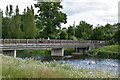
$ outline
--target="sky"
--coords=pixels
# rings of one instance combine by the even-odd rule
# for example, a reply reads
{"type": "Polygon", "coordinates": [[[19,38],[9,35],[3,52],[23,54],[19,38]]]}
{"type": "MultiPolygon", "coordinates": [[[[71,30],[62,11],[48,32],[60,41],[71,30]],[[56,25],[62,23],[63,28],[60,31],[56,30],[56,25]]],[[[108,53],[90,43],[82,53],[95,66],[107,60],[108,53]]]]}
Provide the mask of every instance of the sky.
{"type": "MultiPolygon", "coordinates": [[[[65,24],[61,24],[62,27],[69,27],[69,26],[74,24],[74,20],[75,21],[75,25],[78,25],[81,20],[86,21],[86,22],[95,26],[99,24],[102,25],[104,25],[108,23],[113,24],[118,22],[118,4],[119,0],[62,0],[64,1],[60,4],[64,6],[63,7],[62,12],[66,13],[68,15],[67,18],[67,23],[65,24]]],[[[0,9],[4,11],[2,12],[5,13],[6,5],[12,4],[15,11],[15,6],[18,5],[20,10],[20,13],[22,13],[27,6],[33,5],[38,2],[35,0],[0,0],[0,9]]],[[[37,9],[35,9],[35,13],[37,13],[37,9]]]]}

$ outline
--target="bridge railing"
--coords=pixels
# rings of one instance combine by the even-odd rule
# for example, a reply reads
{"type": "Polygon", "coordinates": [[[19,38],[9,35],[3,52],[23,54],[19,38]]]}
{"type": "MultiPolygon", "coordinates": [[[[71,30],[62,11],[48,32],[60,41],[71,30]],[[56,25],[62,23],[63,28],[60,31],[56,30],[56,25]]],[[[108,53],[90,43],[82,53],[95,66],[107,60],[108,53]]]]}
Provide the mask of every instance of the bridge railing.
{"type": "Polygon", "coordinates": [[[46,44],[52,43],[56,43],[54,44],[60,43],[58,44],[63,43],[81,43],[79,44],[84,43],[98,44],[108,44],[108,42],[106,41],[92,40],[51,40],[43,39],[45,40],[37,39],[0,39],[0,44],[39,44],[48,43],[46,44]]]}

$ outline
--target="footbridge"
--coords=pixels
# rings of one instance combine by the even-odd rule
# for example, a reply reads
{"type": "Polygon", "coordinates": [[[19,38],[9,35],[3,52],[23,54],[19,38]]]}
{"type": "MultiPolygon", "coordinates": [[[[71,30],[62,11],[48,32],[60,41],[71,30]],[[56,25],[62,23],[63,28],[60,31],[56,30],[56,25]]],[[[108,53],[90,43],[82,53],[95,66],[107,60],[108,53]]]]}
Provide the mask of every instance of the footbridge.
{"type": "Polygon", "coordinates": [[[47,48],[51,48],[51,55],[54,56],[64,56],[64,48],[74,48],[76,52],[84,52],[88,50],[89,50],[103,46],[107,45],[109,44],[105,41],[89,40],[51,40],[41,39],[43,40],[39,39],[0,39],[0,49],[3,50],[3,54],[9,54],[15,57],[16,57],[16,50],[31,49],[36,49],[47,48]]]}

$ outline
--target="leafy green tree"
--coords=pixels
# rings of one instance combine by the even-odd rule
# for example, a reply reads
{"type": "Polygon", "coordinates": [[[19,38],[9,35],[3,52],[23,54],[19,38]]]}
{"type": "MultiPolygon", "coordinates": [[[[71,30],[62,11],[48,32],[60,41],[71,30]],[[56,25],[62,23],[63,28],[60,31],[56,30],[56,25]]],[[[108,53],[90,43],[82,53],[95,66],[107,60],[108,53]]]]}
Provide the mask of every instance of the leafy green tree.
{"type": "Polygon", "coordinates": [[[69,26],[67,32],[70,40],[70,36],[74,36],[74,27],[73,26],[69,26]]]}
{"type": "Polygon", "coordinates": [[[63,8],[61,4],[61,2],[38,2],[38,3],[34,5],[36,6],[34,7],[39,8],[38,13],[38,15],[36,15],[36,18],[38,22],[38,24],[41,24],[39,25],[44,27],[40,27],[37,25],[38,28],[43,28],[42,35],[44,35],[44,38],[48,38],[47,37],[55,39],[58,37],[57,34],[59,28],[60,30],[61,26],[60,24],[62,23],[66,23],[67,21],[66,22],[67,16],[67,15],[60,10],[63,8]]]}
{"type": "Polygon", "coordinates": [[[82,20],[78,26],[76,26],[75,35],[77,38],[89,39],[92,33],[92,31],[93,25],[86,23],[88,22],[83,21],[82,20]],[[86,36],[88,37],[83,37],[86,36]]]}
{"type": "Polygon", "coordinates": [[[27,12],[25,8],[24,10],[24,13],[22,17],[22,30],[24,33],[24,38],[35,38],[38,34],[38,30],[35,24],[35,20],[34,11],[33,7],[31,5],[31,8],[27,7],[27,12]]]}
{"type": "Polygon", "coordinates": [[[112,40],[113,38],[113,36],[115,32],[113,29],[113,25],[109,24],[106,24],[103,30],[104,30],[104,36],[105,40],[112,40]]]}
{"type": "Polygon", "coordinates": [[[104,40],[104,32],[102,28],[103,28],[103,26],[97,25],[98,26],[94,29],[92,34],[91,37],[92,40],[104,40]]]}
{"type": "Polygon", "coordinates": [[[114,39],[116,43],[120,44],[120,30],[118,30],[114,35],[114,39]]]}
{"type": "Polygon", "coordinates": [[[61,30],[61,32],[59,36],[60,36],[60,39],[68,39],[68,35],[66,31],[65,30],[61,30]]]}
{"type": "Polygon", "coordinates": [[[10,31],[10,25],[9,27],[10,23],[10,19],[11,20],[9,16],[9,8],[10,7],[6,6],[6,10],[5,13],[6,17],[3,17],[2,20],[2,38],[11,38],[11,37],[10,34],[11,36],[10,31]]]}
{"type": "Polygon", "coordinates": [[[12,17],[10,23],[9,27],[10,25],[11,27],[10,28],[11,32],[9,34],[11,33],[11,38],[18,39],[23,38],[23,32],[21,30],[21,26],[20,28],[21,24],[21,16],[20,15],[16,15],[12,17]]]}

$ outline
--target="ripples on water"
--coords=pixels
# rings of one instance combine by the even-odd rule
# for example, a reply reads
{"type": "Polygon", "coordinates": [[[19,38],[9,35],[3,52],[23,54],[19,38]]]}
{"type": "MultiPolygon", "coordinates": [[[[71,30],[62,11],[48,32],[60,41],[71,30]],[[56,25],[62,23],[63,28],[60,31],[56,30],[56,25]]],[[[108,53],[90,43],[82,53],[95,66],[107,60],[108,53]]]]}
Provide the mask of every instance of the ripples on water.
{"type": "Polygon", "coordinates": [[[114,73],[118,73],[118,59],[109,59],[95,58],[88,58],[84,59],[79,59],[65,60],[56,61],[59,63],[62,63],[60,62],[70,64],[77,68],[81,68],[79,67],[84,68],[97,69],[105,71],[110,71],[114,73]]]}

